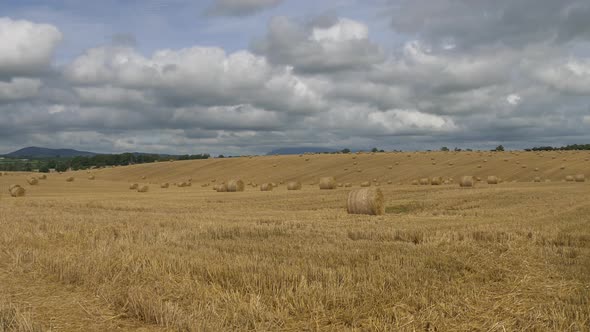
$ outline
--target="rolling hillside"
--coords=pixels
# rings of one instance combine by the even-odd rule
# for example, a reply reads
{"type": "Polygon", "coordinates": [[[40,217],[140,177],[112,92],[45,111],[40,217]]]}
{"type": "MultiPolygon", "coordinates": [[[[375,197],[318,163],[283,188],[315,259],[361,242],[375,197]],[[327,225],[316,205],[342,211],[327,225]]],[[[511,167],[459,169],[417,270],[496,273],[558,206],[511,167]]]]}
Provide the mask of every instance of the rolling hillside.
{"type": "Polygon", "coordinates": [[[424,177],[438,176],[458,178],[465,175],[471,175],[484,178],[491,174],[500,177],[506,181],[532,181],[536,176],[554,181],[561,180],[567,175],[580,173],[590,175],[590,152],[546,152],[542,153],[530,152],[433,152],[358,154],[351,154],[287,156],[264,156],[218,159],[166,162],[119,167],[95,171],[100,179],[116,181],[141,181],[141,177],[146,176],[147,182],[175,182],[191,178],[197,183],[209,182],[214,179],[223,180],[236,177],[259,183],[298,180],[305,184],[316,182],[320,176],[335,176],[337,181],[357,183],[375,179],[383,183],[390,180],[395,184],[410,184],[412,180],[424,177]]]}

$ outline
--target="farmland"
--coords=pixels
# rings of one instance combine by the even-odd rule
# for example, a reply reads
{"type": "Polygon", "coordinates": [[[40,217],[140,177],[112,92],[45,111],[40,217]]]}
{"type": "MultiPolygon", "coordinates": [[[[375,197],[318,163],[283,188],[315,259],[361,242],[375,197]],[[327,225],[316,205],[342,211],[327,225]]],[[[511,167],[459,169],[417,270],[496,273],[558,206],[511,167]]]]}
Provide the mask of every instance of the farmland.
{"type": "Polygon", "coordinates": [[[97,178],[91,181],[86,171],[51,174],[37,186],[26,185],[27,173],[11,173],[0,177],[0,329],[19,329],[24,331],[115,330],[157,331],[162,330],[208,331],[213,330],[461,331],[474,330],[501,331],[527,330],[582,331],[590,330],[590,182],[564,182],[566,175],[590,174],[590,152],[429,152],[251,157],[163,162],[96,170],[91,173],[97,178]],[[385,216],[347,215],[346,202],[350,188],[318,190],[318,178],[333,175],[339,183],[349,182],[357,189],[362,181],[378,182],[385,198],[385,216]],[[269,193],[247,185],[245,192],[221,193],[211,190],[211,184],[234,178],[255,183],[275,182],[280,185],[269,193]],[[410,183],[415,180],[435,176],[455,180],[450,184],[417,186],[410,183]],[[458,181],[465,174],[484,179],[471,188],[459,188],[458,181]],[[6,188],[16,182],[27,190],[26,197],[11,198],[6,188]],[[191,178],[193,186],[160,188],[160,182],[177,183],[191,178]],[[142,194],[128,189],[130,183],[147,184],[150,190],[142,194]],[[302,190],[286,191],[287,181],[302,181],[302,190]],[[501,183],[489,186],[484,180],[491,175],[501,178],[501,183]]]}

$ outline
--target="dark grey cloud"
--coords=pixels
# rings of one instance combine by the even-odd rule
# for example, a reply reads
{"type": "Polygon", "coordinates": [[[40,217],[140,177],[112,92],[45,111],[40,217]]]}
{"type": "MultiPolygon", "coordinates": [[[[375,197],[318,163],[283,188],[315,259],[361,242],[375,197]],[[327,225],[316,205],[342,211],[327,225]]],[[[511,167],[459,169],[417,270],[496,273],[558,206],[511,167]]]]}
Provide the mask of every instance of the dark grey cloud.
{"type": "Polygon", "coordinates": [[[242,16],[251,15],[261,11],[275,6],[281,3],[284,0],[214,0],[213,4],[207,11],[207,15],[220,16],[242,16]]]}

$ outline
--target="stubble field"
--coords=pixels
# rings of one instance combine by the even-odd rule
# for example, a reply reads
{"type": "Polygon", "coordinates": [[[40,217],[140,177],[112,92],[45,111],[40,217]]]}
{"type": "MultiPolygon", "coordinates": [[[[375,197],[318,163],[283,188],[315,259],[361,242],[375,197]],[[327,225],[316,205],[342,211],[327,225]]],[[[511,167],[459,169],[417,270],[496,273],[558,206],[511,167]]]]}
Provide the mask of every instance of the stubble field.
{"type": "Polygon", "coordinates": [[[228,330],[439,331],[589,331],[590,323],[590,182],[564,182],[565,175],[590,174],[590,152],[452,153],[433,152],[344,155],[283,156],[168,162],[94,170],[95,180],[89,180],[87,171],[53,174],[33,187],[26,184],[27,173],[0,176],[0,331],[151,330],[208,331],[228,330]],[[377,180],[385,196],[386,214],[382,216],[347,215],[346,200],[350,188],[318,190],[319,176],[335,176],[338,182],[350,182],[357,189],[361,181],[377,180]],[[248,183],[302,181],[302,191],[287,191],[284,183],[269,193],[248,186],[245,192],[219,193],[201,185],[239,177],[248,183]],[[456,179],[454,184],[435,186],[414,186],[411,181],[434,176],[456,179]],[[483,178],[474,188],[460,188],[456,181],[465,174],[483,178]],[[16,182],[27,189],[26,197],[11,198],[6,188],[16,182]],[[128,189],[130,181],[150,185],[149,193],[140,193],[128,189]],[[496,186],[484,183],[489,174],[505,180],[496,186]],[[192,187],[178,188],[171,183],[192,179],[192,187]],[[170,189],[160,189],[160,182],[171,182],[170,189]],[[75,182],[65,182],[67,176],[75,176],[75,182]]]}

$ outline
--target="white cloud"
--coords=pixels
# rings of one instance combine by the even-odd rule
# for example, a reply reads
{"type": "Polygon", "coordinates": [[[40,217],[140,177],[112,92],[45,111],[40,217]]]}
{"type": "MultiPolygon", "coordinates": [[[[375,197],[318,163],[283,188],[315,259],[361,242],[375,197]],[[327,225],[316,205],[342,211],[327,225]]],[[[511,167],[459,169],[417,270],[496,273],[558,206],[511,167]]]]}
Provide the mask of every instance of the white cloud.
{"type": "Polygon", "coordinates": [[[521,101],[522,98],[517,94],[511,94],[507,96],[506,99],[507,102],[512,105],[518,105],[521,101]]]}
{"type": "Polygon", "coordinates": [[[336,24],[325,28],[319,27],[313,27],[310,39],[319,42],[340,42],[354,40],[368,39],[368,30],[367,26],[359,22],[345,18],[339,18],[336,24]]]}
{"type": "Polygon", "coordinates": [[[45,69],[50,63],[57,44],[62,40],[62,34],[55,26],[44,24],[38,24],[22,20],[13,20],[9,18],[0,18],[0,76],[5,75],[13,76],[16,75],[31,75],[45,69]]]}

